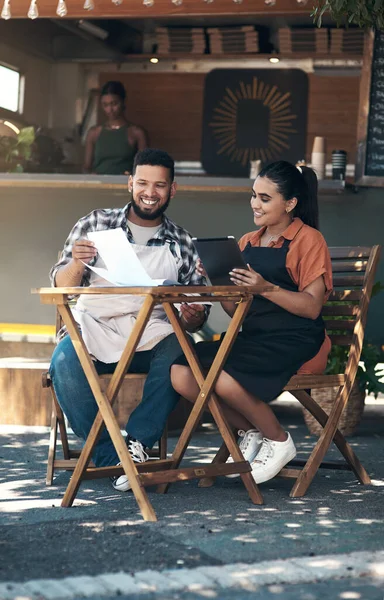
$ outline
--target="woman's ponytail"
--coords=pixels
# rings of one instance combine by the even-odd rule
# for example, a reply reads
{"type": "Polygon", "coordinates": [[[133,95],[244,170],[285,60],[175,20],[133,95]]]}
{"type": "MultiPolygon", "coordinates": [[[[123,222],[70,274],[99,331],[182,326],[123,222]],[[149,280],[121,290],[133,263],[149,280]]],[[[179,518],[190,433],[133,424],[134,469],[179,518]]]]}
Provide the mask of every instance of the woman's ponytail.
{"type": "Polygon", "coordinates": [[[318,182],[317,177],[313,169],[305,166],[300,167],[295,169],[301,172],[301,176],[303,179],[307,189],[305,201],[298,197],[298,203],[294,210],[294,215],[300,218],[306,224],[316,229],[319,229],[318,191],[318,182]]]}
{"type": "Polygon", "coordinates": [[[293,212],[293,216],[298,217],[306,224],[316,229],[319,229],[319,221],[318,200],[317,196],[318,190],[317,176],[311,168],[304,166],[298,168],[289,162],[283,161],[278,161],[268,165],[261,170],[258,177],[266,177],[275,184],[279,192],[283,197],[287,201],[293,198],[297,198],[297,204],[293,212]]]}

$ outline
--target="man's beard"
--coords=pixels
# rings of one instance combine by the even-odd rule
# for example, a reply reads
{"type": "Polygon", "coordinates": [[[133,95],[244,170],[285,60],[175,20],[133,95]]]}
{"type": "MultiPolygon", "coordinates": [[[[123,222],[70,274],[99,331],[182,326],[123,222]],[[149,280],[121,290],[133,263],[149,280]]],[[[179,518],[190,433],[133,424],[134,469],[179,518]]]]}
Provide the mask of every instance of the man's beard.
{"type": "Polygon", "coordinates": [[[141,206],[137,203],[132,194],[131,201],[131,205],[134,212],[139,218],[146,220],[152,221],[158,219],[167,209],[169,205],[171,198],[170,192],[167,199],[164,205],[160,206],[158,209],[153,212],[149,213],[142,210],[141,206]]]}

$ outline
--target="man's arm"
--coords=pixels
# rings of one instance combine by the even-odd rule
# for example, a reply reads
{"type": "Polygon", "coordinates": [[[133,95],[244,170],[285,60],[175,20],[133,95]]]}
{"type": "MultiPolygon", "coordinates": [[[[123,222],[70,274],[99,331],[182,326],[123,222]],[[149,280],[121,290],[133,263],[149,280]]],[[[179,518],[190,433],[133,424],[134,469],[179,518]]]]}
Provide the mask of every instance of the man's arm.
{"type": "Polygon", "coordinates": [[[84,263],[89,263],[96,256],[97,252],[94,242],[86,239],[79,239],[74,242],[72,249],[72,257],[68,263],[58,269],[56,273],[54,283],[56,287],[75,287],[80,286],[82,281],[84,272],[86,267],[84,263]]]}
{"type": "Polygon", "coordinates": [[[65,242],[64,247],[59,260],[52,268],[49,275],[51,281],[51,285],[55,287],[60,286],[70,287],[85,286],[89,284],[89,280],[90,274],[81,261],[83,260],[88,264],[94,264],[96,255],[95,247],[87,238],[88,231],[97,230],[98,218],[98,211],[93,211],[86,216],[81,218],[72,229],[65,242]]]}
{"type": "Polygon", "coordinates": [[[204,305],[198,304],[182,304],[180,308],[181,318],[181,323],[185,330],[191,333],[198,331],[204,324],[207,318],[206,310],[204,305]]]}

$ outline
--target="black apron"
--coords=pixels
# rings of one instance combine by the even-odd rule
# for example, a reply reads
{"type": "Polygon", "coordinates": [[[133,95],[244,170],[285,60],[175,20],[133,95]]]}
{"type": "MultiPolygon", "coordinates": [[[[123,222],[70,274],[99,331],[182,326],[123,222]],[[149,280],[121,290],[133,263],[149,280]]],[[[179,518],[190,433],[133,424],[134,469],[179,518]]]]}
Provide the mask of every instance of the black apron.
{"type": "MultiPolygon", "coordinates": [[[[242,326],[242,330],[238,335],[224,365],[224,370],[249,392],[266,402],[272,401],[280,394],[289,380],[303,364],[316,356],[325,338],[325,326],[321,316],[314,320],[294,315],[262,296],[255,296],[242,326]]],[[[285,240],[282,248],[252,247],[249,242],[242,253],[246,262],[267,281],[284,289],[297,292],[298,288],[291,278],[286,267],[286,261],[290,240],[285,240]]],[[[201,342],[196,345],[196,351],[203,367],[209,368],[222,340],[215,342],[201,342]]],[[[185,358],[175,361],[179,364],[186,364],[185,358]]]]}

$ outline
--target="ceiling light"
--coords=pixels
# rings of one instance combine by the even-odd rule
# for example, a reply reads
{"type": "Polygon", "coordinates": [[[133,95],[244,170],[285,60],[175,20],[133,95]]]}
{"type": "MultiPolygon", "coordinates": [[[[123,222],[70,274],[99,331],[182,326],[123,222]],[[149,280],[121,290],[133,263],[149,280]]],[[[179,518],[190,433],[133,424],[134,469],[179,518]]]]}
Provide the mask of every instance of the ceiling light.
{"type": "Polygon", "coordinates": [[[56,13],[57,15],[58,16],[62,18],[66,16],[68,11],[67,12],[67,8],[65,0],[59,0],[57,7],[56,13]]]}
{"type": "Polygon", "coordinates": [[[280,62],[280,58],[277,57],[277,56],[273,56],[269,58],[269,60],[272,64],[276,64],[280,62]]]}
{"type": "Polygon", "coordinates": [[[109,32],[90,22],[85,20],[79,20],[77,24],[79,28],[89,33],[94,36],[104,40],[109,36],[109,32]]]}
{"type": "Polygon", "coordinates": [[[39,14],[36,2],[36,0],[31,0],[31,2],[27,15],[29,18],[33,20],[39,17],[39,14]]]}
{"type": "Polygon", "coordinates": [[[1,18],[6,20],[10,19],[12,15],[11,16],[10,4],[10,0],[4,0],[4,4],[1,13],[1,18]]]}
{"type": "Polygon", "coordinates": [[[153,64],[157,64],[159,61],[160,60],[156,57],[152,57],[151,56],[150,61],[153,64]]]}

